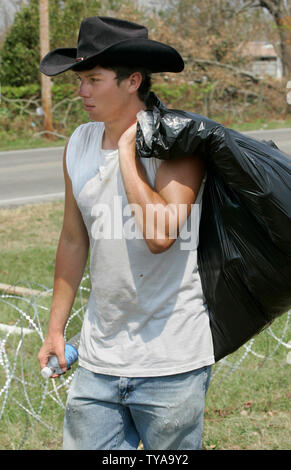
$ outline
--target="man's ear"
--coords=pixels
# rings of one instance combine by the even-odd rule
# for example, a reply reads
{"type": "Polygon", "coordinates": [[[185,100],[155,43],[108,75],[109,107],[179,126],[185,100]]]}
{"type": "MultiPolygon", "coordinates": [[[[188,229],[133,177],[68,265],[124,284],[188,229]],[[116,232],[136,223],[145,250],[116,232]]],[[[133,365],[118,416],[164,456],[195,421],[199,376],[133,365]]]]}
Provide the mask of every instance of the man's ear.
{"type": "Polygon", "coordinates": [[[142,82],[142,75],[140,72],[136,71],[137,72],[132,73],[129,78],[129,92],[132,93],[136,92],[142,82]]]}

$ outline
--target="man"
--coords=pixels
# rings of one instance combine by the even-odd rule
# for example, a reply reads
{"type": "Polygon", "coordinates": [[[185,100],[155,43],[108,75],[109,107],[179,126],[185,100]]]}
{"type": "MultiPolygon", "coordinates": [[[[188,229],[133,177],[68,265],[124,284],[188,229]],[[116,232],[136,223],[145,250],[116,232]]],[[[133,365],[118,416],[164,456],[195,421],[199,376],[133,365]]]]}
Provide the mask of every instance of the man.
{"type": "Polygon", "coordinates": [[[208,315],[197,266],[198,229],[204,180],[204,168],[200,159],[192,155],[171,161],[164,161],[153,158],[141,160],[136,154],[136,116],[145,110],[150,87],[150,72],[180,72],[183,68],[183,61],[177,51],[169,46],[148,39],[146,28],[130,22],[108,17],[90,17],[81,23],[77,49],[55,49],[42,60],[41,71],[52,76],[73,68],[80,80],[80,94],[91,121],[78,127],[69,140],[64,154],[65,206],[63,226],[57,251],[53,297],[48,332],[38,356],[41,368],[45,366],[50,355],[56,354],[61,368],[66,369],[64,354],[64,329],[82,277],[90,248],[90,271],[92,288],[83,324],[79,349],[79,364],[68,395],[63,436],[63,449],[136,449],[141,439],[145,449],[200,449],[204,409],[204,400],[209,381],[211,363],[215,362],[208,315]],[[182,241],[182,231],[191,219],[191,248],[182,241]]]}

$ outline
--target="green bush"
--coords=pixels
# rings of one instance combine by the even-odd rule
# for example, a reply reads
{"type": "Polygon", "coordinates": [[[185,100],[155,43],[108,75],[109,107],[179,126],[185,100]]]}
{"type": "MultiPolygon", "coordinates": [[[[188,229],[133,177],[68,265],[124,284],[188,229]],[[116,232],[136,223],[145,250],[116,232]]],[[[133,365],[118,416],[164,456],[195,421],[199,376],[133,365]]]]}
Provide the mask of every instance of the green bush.
{"type": "Polygon", "coordinates": [[[38,0],[31,0],[29,6],[23,9],[16,14],[14,23],[5,39],[1,52],[1,62],[0,77],[2,85],[20,86],[39,81],[36,63],[39,64],[40,51],[39,46],[39,25],[38,0]]]}
{"type": "Polygon", "coordinates": [[[40,85],[36,83],[27,85],[19,86],[3,86],[1,89],[1,93],[5,98],[12,99],[28,99],[35,95],[39,96],[40,98],[41,88],[40,90],[40,85]]]}
{"type": "MultiPolygon", "coordinates": [[[[31,83],[40,83],[40,76],[39,65],[40,61],[39,28],[39,0],[30,0],[28,6],[24,7],[16,14],[14,22],[9,32],[6,37],[1,49],[1,57],[0,80],[2,85],[9,86],[19,86],[28,85],[31,83]]],[[[50,24],[50,48],[53,49],[59,47],[76,47],[79,29],[81,20],[88,16],[103,14],[110,16],[109,12],[113,10],[118,10],[121,4],[126,2],[119,0],[103,0],[102,3],[98,0],[86,0],[85,2],[80,0],[50,0],[49,4],[50,24]]],[[[70,80],[69,75],[65,74],[58,79],[64,83],[70,80]]]]}

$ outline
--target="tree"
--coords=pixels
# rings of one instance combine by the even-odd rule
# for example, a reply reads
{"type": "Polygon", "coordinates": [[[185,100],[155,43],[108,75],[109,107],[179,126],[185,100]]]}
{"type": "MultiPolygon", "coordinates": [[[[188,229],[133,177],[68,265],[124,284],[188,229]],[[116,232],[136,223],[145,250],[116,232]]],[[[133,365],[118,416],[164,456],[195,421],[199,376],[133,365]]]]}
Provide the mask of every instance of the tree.
{"type": "Polygon", "coordinates": [[[261,7],[267,9],[272,16],[274,20],[277,27],[280,43],[281,57],[283,69],[283,74],[286,79],[290,79],[291,75],[291,0],[254,0],[251,2],[246,2],[254,7],[261,7]]]}
{"type": "Polygon", "coordinates": [[[39,21],[38,0],[31,0],[29,6],[24,8],[16,14],[14,22],[10,30],[5,39],[1,52],[1,58],[0,79],[2,85],[19,86],[34,83],[39,83],[40,80],[38,72],[36,72],[36,65],[39,61],[40,52],[39,47],[39,21]]]}
{"type": "MultiPolygon", "coordinates": [[[[2,85],[20,86],[35,83],[40,83],[40,74],[39,70],[40,54],[39,29],[39,0],[30,0],[29,4],[20,10],[16,15],[12,26],[6,37],[1,50],[1,60],[0,79],[2,85]]],[[[49,0],[49,12],[51,28],[50,35],[50,43],[51,49],[58,47],[75,47],[77,39],[81,19],[87,16],[96,15],[100,14],[101,4],[100,0],[49,0]]],[[[118,0],[114,2],[108,0],[102,4],[112,4],[114,9],[118,0]]]]}
{"type": "MultiPolygon", "coordinates": [[[[35,83],[40,84],[41,79],[39,69],[40,55],[39,32],[39,0],[30,0],[28,4],[24,3],[24,7],[15,15],[14,23],[7,34],[1,49],[1,57],[0,80],[2,85],[20,86],[35,83]]],[[[131,15],[134,15],[133,0],[49,0],[50,38],[50,45],[51,49],[59,47],[76,47],[79,29],[81,20],[86,17],[98,15],[123,17],[121,12],[124,6],[131,5],[131,15]]],[[[69,74],[65,74],[60,77],[56,77],[55,81],[59,83],[69,83],[71,80],[69,74]]]]}

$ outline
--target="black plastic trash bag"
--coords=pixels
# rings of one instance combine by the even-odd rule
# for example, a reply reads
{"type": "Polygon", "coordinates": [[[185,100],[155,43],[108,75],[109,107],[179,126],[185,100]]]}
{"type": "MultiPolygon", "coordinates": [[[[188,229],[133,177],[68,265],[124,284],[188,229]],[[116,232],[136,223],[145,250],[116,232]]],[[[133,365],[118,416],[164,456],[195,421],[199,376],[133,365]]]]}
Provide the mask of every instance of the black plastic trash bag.
{"type": "Polygon", "coordinates": [[[233,352],[291,307],[291,159],[279,150],[274,143],[260,142],[221,125],[203,116],[183,111],[167,109],[152,92],[146,110],[138,114],[137,139],[137,151],[140,157],[150,158],[170,159],[187,155],[200,155],[206,163],[207,177],[204,192],[199,236],[198,263],[203,290],[209,310],[215,357],[216,361],[233,352]]]}

